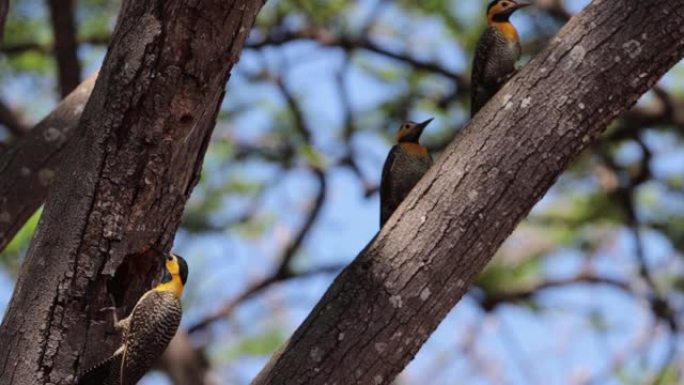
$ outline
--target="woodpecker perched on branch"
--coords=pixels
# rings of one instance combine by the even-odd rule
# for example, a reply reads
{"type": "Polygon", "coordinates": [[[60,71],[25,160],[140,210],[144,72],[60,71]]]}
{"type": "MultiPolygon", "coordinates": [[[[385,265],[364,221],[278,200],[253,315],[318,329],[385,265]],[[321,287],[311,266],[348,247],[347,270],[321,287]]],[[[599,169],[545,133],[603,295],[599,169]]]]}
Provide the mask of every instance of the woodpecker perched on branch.
{"type": "Polygon", "coordinates": [[[494,0],[489,5],[487,11],[487,28],[478,41],[472,66],[471,85],[471,117],[473,117],[502,86],[511,77],[515,74],[515,62],[519,59],[521,51],[517,30],[509,21],[509,17],[517,10],[532,4],[509,0],[494,0]]]}
{"type": "Polygon", "coordinates": [[[135,385],[151,367],[164,351],[175,334],[180,323],[182,312],[180,299],[188,276],[188,267],[186,261],[181,257],[169,253],[165,258],[165,265],[164,274],[160,284],[145,293],[138,301],[129,316],[120,321],[116,321],[116,316],[114,312],[115,326],[122,334],[122,344],[112,356],[81,375],[77,385],[135,385]]]}
{"type": "Polygon", "coordinates": [[[419,144],[419,139],[424,129],[432,120],[432,118],[421,123],[409,122],[403,123],[397,135],[397,144],[392,147],[384,164],[381,180],[380,191],[380,226],[382,227],[410,191],[432,165],[433,161],[427,149],[419,144]]]}

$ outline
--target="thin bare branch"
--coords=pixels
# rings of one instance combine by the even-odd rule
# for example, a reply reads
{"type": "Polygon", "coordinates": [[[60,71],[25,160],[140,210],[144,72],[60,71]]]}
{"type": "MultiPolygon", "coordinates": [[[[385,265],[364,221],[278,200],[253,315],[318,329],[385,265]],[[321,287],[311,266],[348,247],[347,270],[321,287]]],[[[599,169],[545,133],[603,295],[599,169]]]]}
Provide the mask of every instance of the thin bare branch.
{"type": "Polygon", "coordinates": [[[76,39],[77,29],[74,14],[74,0],[47,0],[48,6],[50,13],[53,33],[53,37],[55,42],[54,51],[57,63],[60,92],[62,98],[67,96],[73,89],[77,87],[81,79],[81,67],[78,58],[78,43],[76,39]]]}
{"type": "Polygon", "coordinates": [[[499,305],[527,301],[541,292],[545,290],[559,288],[574,285],[590,284],[593,285],[605,285],[622,291],[630,295],[634,294],[634,290],[625,282],[610,278],[597,276],[587,273],[582,273],[569,278],[547,280],[534,284],[527,288],[503,292],[484,296],[480,298],[476,295],[472,297],[479,302],[481,307],[487,311],[491,311],[497,308],[499,305]]]}
{"type": "Polygon", "coordinates": [[[325,274],[333,274],[338,272],[345,267],[342,265],[332,265],[314,268],[300,272],[294,271],[285,276],[279,277],[273,274],[249,285],[243,292],[223,305],[220,310],[196,323],[188,328],[188,333],[192,334],[206,330],[207,327],[220,320],[230,317],[238,307],[248,300],[261,293],[272,286],[281,283],[292,280],[310,277],[311,276],[325,274]]]}
{"type": "Polygon", "coordinates": [[[281,76],[273,76],[274,80],[278,88],[285,99],[289,109],[293,115],[295,128],[303,140],[308,143],[311,143],[312,138],[311,131],[308,126],[305,118],[305,114],[300,104],[287,86],[281,76]]]}
{"type": "Polygon", "coordinates": [[[286,245],[278,259],[280,261],[279,266],[275,269],[271,275],[251,285],[237,297],[227,303],[215,313],[207,317],[189,328],[189,333],[194,333],[205,328],[215,321],[228,317],[241,303],[250,298],[272,284],[294,278],[325,272],[333,271],[340,267],[326,267],[301,273],[294,271],[292,267],[292,260],[300,249],[304,240],[309,233],[320,213],[326,196],[327,185],[325,173],[317,168],[311,168],[318,181],[318,192],[307,215],[305,220],[295,237],[286,245]]]}
{"type": "Polygon", "coordinates": [[[469,79],[463,75],[447,69],[438,64],[414,58],[405,53],[394,52],[385,48],[365,37],[360,37],[338,36],[331,32],[323,29],[316,29],[312,28],[293,32],[287,32],[274,36],[268,36],[261,40],[248,44],[246,48],[256,49],[260,49],[267,46],[282,45],[297,40],[311,40],[316,41],[324,46],[337,47],[349,52],[360,49],[379,54],[413,66],[416,69],[441,75],[454,80],[457,84],[460,93],[467,94],[469,91],[469,79]]]}
{"type": "Polygon", "coordinates": [[[5,23],[9,9],[9,0],[0,0],[0,45],[1,47],[3,45],[2,40],[3,42],[4,29],[5,23]]]}
{"type": "MultiPolygon", "coordinates": [[[[36,42],[21,42],[9,45],[5,45],[0,48],[0,52],[8,56],[20,55],[30,51],[47,55],[53,53],[55,49],[55,44],[47,44],[36,42]]],[[[84,44],[101,46],[106,47],[109,43],[111,36],[88,36],[81,38],[77,38],[78,45],[82,45],[84,44]]]]}

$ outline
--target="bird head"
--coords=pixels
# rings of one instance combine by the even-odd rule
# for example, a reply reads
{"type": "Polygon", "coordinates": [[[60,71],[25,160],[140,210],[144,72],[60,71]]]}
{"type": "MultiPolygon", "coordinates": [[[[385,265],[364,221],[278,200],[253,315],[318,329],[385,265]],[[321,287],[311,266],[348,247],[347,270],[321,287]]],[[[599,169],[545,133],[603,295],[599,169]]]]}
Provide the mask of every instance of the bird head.
{"type": "Polygon", "coordinates": [[[424,129],[433,119],[433,117],[423,122],[418,123],[411,121],[404,122],[400,128],[397,137],[397,142],[412,142],[417,143],[424,129]]]}
{"type": "Polygon", "coordinates": [[[525,2],[518,2],[511,0],[493,0],[489,5],[487,9],[487,20],[490,25],[494,23],[501,22],[508,22],[509,16],[517,10],[533,4],[525,2]]]}
{"type": "Polygon", "coordinates": [[[162,282],[168,282],[173,280],[173,278],[178,277],[183,285],[187,282],[188,271],[188,267],[187,263],[184,258],[181,257],[172,253],[166,254],[164,277],[162,278],[162,282]]]}
{"type": "Polygon", "coordinates": [[[171,291],[179,298],[181,297],[188,275],[188,266],[185,259],[172,253],[166,254],[159,253],[164,256],[164,269],[161,281],[154,289],[158,291],[171,291]]]}

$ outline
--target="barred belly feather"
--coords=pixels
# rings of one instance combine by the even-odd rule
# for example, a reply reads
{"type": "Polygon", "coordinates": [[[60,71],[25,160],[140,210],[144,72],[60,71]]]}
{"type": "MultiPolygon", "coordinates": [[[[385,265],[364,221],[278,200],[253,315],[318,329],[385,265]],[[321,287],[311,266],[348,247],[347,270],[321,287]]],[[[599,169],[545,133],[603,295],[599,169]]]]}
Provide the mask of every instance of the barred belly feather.
{"type": "Polygon", "coordinates": [[[135,385],[152,366],[157,358],[162,354],[175,334],[180,323],[182,312],[180,301],[173,293],[162,291],[149,291],[141,299],[130,316],[128,331],[124,338],[124,349],[121,367],[121,385],[135,385]]]}

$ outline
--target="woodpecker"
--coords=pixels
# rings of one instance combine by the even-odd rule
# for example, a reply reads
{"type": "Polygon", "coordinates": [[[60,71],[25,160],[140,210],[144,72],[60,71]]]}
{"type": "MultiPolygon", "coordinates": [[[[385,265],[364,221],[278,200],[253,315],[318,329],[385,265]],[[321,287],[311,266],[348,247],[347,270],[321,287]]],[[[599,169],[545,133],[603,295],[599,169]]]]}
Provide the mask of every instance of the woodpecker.
{"type": "Polygon", "coordinates": [[[494,0],[489,5],[487,11],[487,28],[478,41],[472,66],[471,85],[471,117],[475,115],[515,72],[515,62],[519,59],[521,51],[517,30],[509,21],[509,17],[517,10],[532,4],[510,0],[494,0]]]}
{"type": "Polygon", "coordinates": [[[138,301],[128,317],[120,321],[115,321],[115,328],[121,331],[122,337],[122,344],[113,355],[91,369],[82,374],[77,385],[135,385],[151,367],[164,351],[175,334],[180,323],[182,312],[180,299],[188,276],[188,267],[186,262],[182,257],[172,254],[167,254],[165,258],[165,268],[161,282],[155,287],[144,294],[138,301]]]}
{"type": "Polygon", "coordinates": [[[419,144],[419,139],[424,129],[432,120],[431,118],[421,123],[409,121],[402,124],[397,135],[397,144],[392,147],[384,164],[381,178],[380,193],[380,226],[382,227],[396,209],[433,163],[432,159],[427,149],[419,144]]]}

